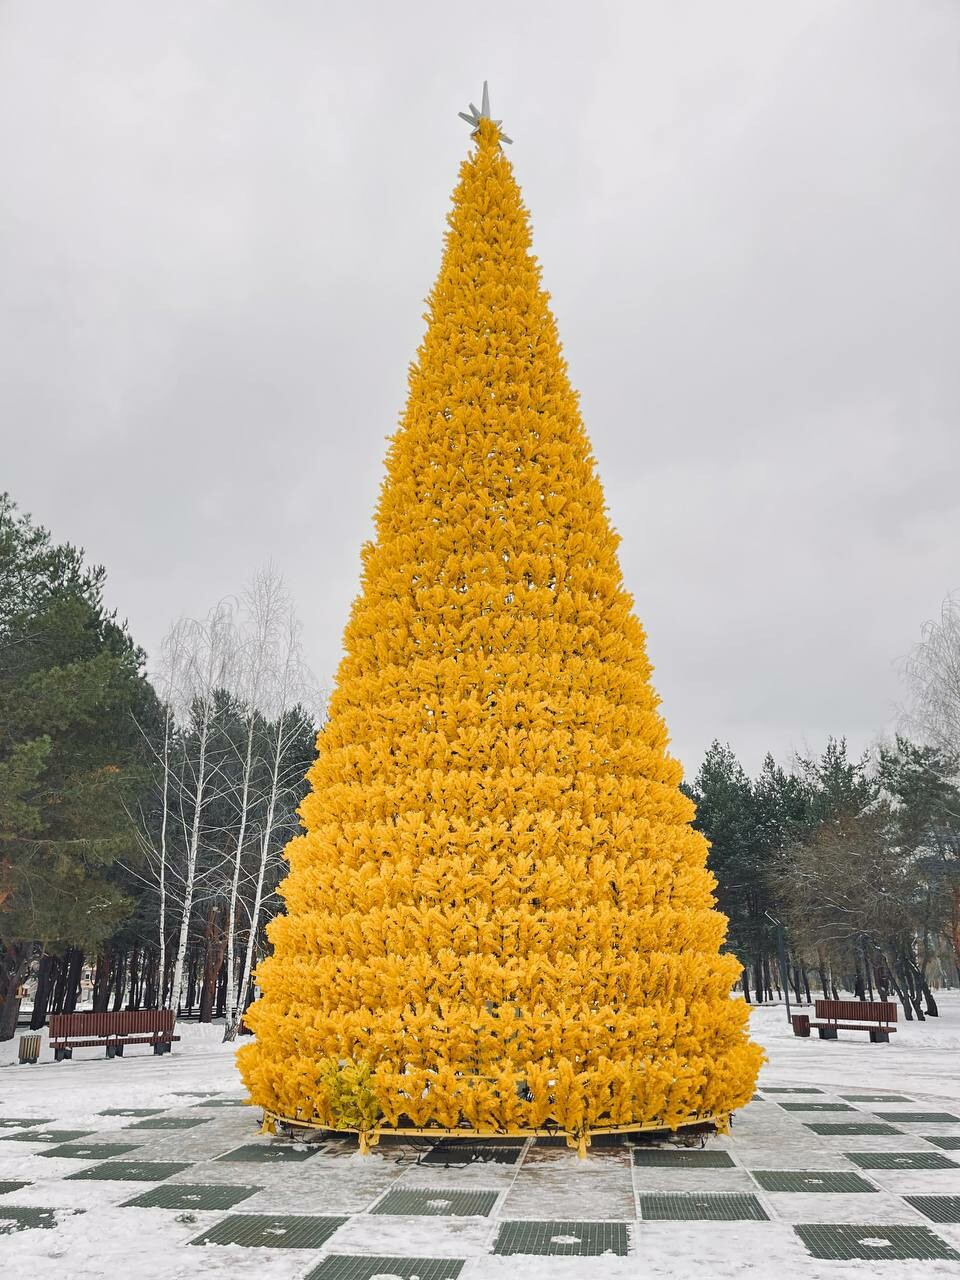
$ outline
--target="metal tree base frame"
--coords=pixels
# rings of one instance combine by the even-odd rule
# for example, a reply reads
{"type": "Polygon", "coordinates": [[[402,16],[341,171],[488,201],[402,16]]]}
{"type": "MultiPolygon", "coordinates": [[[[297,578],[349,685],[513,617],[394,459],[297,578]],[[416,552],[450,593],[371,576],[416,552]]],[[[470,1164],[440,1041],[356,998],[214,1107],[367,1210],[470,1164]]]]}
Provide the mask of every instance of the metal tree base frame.
{"type": "Polygon", "coordinates": [[[705,1113],[694,1115],[675,1125],[668,1126],[661,1122],[629,1123],[624,1125],[591,1127],[575,1132],[560,1127],[491,1129],[480,1130],[469,1127],[444,1128],[438,1126],[420,1127],[377,1124],[366,1130],[347,1126],[335,1127],[318,1121],[289,1117],[264,1108],[261,1132],[265,1134],[283,1133],[293,1137],[300,1131],[310,1131],[332,1135],[357,1134],[360,1153],[367,1156],[383,1136],[439,1139],[455,1137],[459,1140],[486,1139],[563,1137],[580,1158],[585,1158],[593,1136],[636,1133],[659,1134],[691,1140],[704,1139],[708,1134],[725,1131],[729,1126],[731,1114],[705,1113]]]}

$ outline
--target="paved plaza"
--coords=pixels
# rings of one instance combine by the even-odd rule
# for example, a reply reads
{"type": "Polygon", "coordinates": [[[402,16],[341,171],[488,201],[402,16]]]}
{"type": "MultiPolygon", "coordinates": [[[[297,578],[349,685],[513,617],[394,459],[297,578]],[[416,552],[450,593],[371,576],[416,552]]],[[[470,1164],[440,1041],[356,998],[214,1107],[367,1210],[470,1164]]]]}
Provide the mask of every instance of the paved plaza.
{"type": "MultiPolygon", "coordinates": [[[[229,1055],[213,1053],[206,1073],[201,1056],[103,1063],[93,1060],[1,1072],[17,1101],[0,1103],[0,1260],[19,1261],[24,1276],[114,1276],[136,1268],[137,1276],[255,1275],[293,1280],[449,1280],[488,1277],[788,1276],[844,1276],[873,1274],[960,1277],[960,1105],[916,1090],[873,1086],[853,1078],[831,1084],[762,1083],[754,1100],[736,1116],[733,1131],[700,1149],[620,1139],[597,1142],[584,1162],[557,1140],[464,1144],[387,1141],[365,1158],[347,1138],[303,1143],[259,1135],[259,1113],[244,1105],[229,1055]],[[39,1103],[46,1092],[58,1103],[41,1113],[24,1105],[27,1085],[39,1103]],[[127,1085],[134,1102],[115,1095],[127,1085]]],[[[850,1046],[846,1053],[867,1068],[886,1047],[850,1046]]]]}

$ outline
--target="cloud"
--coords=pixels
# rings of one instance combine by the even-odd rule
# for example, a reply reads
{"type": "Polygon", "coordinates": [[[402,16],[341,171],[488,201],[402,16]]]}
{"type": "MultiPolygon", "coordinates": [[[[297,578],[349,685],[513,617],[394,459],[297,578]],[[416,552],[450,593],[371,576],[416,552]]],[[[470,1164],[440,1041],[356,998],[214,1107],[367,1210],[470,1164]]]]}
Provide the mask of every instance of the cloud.
{"type": "Polygon", "coordinates": [[[178,613],[202,610],[271,558],[289,577],[317,672],[331,679],[381,474],[384,438],[396,427],[466,131],[455,115],[489,77],[494,107],[517,142],[511,150],[622,547],[623,572],[646,627],[675,747],[690,770],[711,738],[729,739],[750,766],[833,731],[863,745],[888,721],[899,692],[895,663],[960,578],[958,311],[960,179],[955,161],[960,13],[951,1],[908,7],[891,0],[808,0],[802,7],[757,3],[446,5],[172,2],[161,7],[102,0],[89,6],[8,4],[0,17],[0,156],[7,188],[0,216],[0,389],[5,486],[59,537],[79,542],[108,567],[110,596],[149,651],[178,613]]]}

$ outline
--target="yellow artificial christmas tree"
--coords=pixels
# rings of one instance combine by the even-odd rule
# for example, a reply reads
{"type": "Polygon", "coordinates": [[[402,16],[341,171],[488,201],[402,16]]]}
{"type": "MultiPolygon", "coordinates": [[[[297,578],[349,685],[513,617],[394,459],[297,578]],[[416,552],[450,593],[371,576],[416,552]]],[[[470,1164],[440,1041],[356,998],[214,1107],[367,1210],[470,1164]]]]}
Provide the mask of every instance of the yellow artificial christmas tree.
{"type": "Polygon", "coordinates": [[[729,994],[741,966],[721,949],[727,921],[715,911],[705,839],[690,827],[693,816],[652,690],[644,634],[625,589],[597,475],[534,256],[526,211],[485,97],[483,113],[472,110],[476,148],[464,162],[402,425],[391,443],[372,544],[364,549],[362,587],[345,632],[345,652],[301,812],[305,832],[288,846],[290,872],[280,889],[287,908],[268,928],[274,951],[257,972],[263,995],[246,1016],[257,1038],[238,1055],[251,1099],[276,1121],[358,1131],[363,1149],[382,1131],[413,1128],[483,1134],[558,1129],[584,1151],[592,1131],[672,1127],[711,1120],[721,1127],[752,1093],[762,1054],[746,1036],[747,1007],[729,994]]]}

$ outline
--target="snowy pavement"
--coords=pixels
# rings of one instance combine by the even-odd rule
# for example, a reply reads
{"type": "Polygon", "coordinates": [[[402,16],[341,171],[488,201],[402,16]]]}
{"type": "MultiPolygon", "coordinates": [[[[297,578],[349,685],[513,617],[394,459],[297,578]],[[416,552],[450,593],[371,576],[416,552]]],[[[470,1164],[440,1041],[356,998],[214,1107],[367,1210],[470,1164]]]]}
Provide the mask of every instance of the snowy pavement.
{"type": "Polygon", "coordinates": [[[861,1032],[830,1042],[794,1039],[780,1007],[755,1011],[752,1031],[769,1052],[754,1101],[738,1114],[730,1136],[711,1140],[705,1152],[623,1145],[595,1147],[585,1162],[563,1147],[529,1142],[497,1151],[497,1161],[426,1158],[426,1145],[386,1143],[365,1158],[346,1140],[306,1145],[259,1136],[258,1113],[244,1105],[232,1054],[216,1027],[186,1027],[174,1054],[156,1059],[147,1048],[107,1062],[94,1050],[77,1051],[73,1061],[55,1065],[46,1047],[39,1067],[14,1066],[15,1045],[0,1045],[0,1276],[113,1277],[135,1271],[143,1280],[248,1275],[263,1280],[457,1280],[625,1280],[639,1277],[868,1277],[960,1276],[960,996],[943,997],[941,1018],[920,1025],[902,1023],[889,1045],[871,1045],[861,1032]]]}

